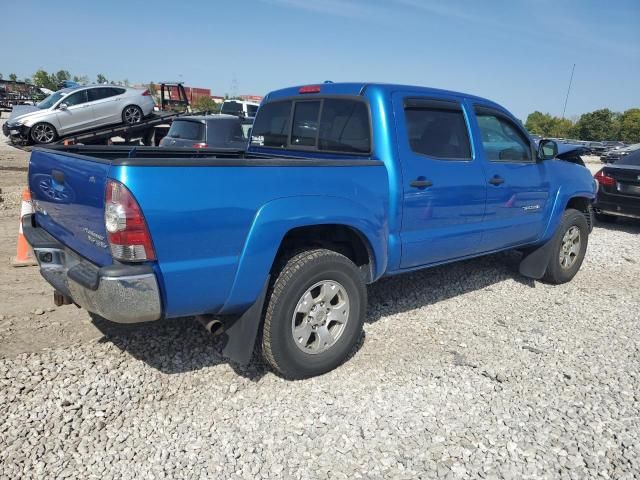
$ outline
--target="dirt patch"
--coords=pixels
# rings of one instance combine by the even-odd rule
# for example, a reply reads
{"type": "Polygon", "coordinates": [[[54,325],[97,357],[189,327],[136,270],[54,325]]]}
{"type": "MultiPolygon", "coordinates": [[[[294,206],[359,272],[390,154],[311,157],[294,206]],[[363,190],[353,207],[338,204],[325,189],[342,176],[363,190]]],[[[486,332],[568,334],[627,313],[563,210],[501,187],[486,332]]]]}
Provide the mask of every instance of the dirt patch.
{"type": "Polygon", "coordinates": [[[64,346],[101,337],[102,335],[92,324],[88,313],[73,306],[55,307],[53,303],[53,290],[40,275],[38,267],[11,267],[10,258],[15,256],[22,192],[27,184],[27,176],[29,153],[11,146],[6,138],[0,132],[0,236],[0,325],[0,357],[64,346]]]}

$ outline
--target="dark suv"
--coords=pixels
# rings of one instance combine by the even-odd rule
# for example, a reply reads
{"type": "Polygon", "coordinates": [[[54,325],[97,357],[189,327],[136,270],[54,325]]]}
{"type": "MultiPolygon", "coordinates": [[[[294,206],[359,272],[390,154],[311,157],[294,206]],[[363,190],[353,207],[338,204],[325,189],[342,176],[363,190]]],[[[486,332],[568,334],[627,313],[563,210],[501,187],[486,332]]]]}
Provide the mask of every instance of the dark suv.
{"type": "Polygon", "coordinates": [[[174,120],[167,135],[161,141],[159,146],[166,147],[209,148],[221,149],[246,150],[252,123],[252,120],[243,119],[232,115],[209,115],[205,116],[185,116],[174,120]]]}

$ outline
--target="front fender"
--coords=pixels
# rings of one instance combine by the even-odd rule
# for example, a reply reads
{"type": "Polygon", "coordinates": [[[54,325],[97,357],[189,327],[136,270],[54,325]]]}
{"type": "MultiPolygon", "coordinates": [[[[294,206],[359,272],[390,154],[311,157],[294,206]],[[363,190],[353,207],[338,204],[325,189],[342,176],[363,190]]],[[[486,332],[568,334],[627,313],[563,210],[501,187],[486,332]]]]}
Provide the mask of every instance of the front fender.
{"type": "Polygon", "coordinates": [[[373,257],[373,279],[379,278],[387,267],[387,248],[388,228],[386,207],[382,204],[365,206],[347,198],[331,196],[297,196],[277,199],[267,203],[258,210],[248,234],[239,259],[236,275],[230,294],[220,314],[237,313],[249,306],[256,300],[270,271],[283,238],[290,230],[300,227],[327,224],[337,224],[354,228],[368,241],[373,257]]]}
{"type": "Polygon", "coordinates": [[[574,198],[587,198],[592,201],[594,200],[595,196],[593,191],[585,190],[576,190],[568,191],[562,187],[560,187],[557,192],[552,212],[551,214],[541,241],[541,243],[544,243],[551,239],[555,233],[561,221],[563,213],[566,210],[570,200],[574,198]]]}

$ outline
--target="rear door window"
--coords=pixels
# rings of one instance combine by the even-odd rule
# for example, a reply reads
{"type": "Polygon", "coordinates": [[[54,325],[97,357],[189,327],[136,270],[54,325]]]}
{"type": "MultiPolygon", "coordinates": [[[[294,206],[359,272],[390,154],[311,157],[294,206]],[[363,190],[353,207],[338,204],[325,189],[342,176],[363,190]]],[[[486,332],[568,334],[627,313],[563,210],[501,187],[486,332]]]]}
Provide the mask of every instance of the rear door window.
{"type": "Polygon", "coordinates": [[[463,112],[459,103],[446,101],[422,99],[408,99],[405,103],[405,115],[410,146],[413,152],[427,156],[445,160],[471,160],[471,153],[469,137],[463,112]]]}
{"type": "Polygon", "coordinates": [[[112,88],[106,87],[102,87],[98,88],[94,88],[89,90],[88,89],[89,101],[94,101],[115,96],[121,93],[121,89],[112,88]]]}
{"type": "Polygon", "coordinates": [[[196,140],[204,140],[205,126],[203,123],[195,121],[177,120],[173,122],[167,135],[169,137],[181,139],[196,140]]]}

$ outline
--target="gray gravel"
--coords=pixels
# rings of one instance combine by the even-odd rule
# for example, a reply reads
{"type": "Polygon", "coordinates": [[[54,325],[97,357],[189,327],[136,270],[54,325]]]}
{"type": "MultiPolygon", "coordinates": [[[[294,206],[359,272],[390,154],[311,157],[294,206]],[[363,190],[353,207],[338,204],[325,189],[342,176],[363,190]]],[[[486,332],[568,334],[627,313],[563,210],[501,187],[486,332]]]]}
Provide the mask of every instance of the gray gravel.
{"type": "Polygon", "coordinates": [[[508,478],[632,478],[640,476],[639,327],[640,224],[626,223],[593,231],[585,265],[572,283],[554,288],[516,275],[517,255],[508,253],[385,280],[372,287],[365,338],[349,362],[325,376],[301,382],[284,381],[259,364],[236,370],[217,357],[213,343],[200,326],[188,319],[130,330],[102,327],[106,334],[100,341],[0,360],[0,478],[247,478],[508,478]]]}

